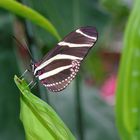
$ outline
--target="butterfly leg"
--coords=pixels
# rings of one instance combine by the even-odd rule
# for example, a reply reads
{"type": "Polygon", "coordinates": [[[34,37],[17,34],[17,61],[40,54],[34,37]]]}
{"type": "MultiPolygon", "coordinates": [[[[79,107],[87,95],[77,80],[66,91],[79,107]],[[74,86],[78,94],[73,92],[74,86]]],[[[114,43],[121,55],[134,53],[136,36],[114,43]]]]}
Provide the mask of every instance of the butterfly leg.
{"type": "Polygon", "coordinates": [[[28,83],[27,87],[31,86],[31,90],[37,83],[35,80],[35,76],[33,79],[34,80],[31,80],[29,84],[28,83]]]}
{"type": "Polygon", "coordinates": [[[29,87],[33,82],[34,84],[34,80],[30,81],[30,82],[27,86],[29,87]]]}
{"type": "Polygon", "coordinates": [[[31,87],[31,89],[38,83],[36,82],[35,81],[31,87]]]}
{"type": "Polygon", "coordinates": [[[23,76],[24,78],[24,75],[30,70],[26,69],[20,77],[20,80],[23,76]]]}

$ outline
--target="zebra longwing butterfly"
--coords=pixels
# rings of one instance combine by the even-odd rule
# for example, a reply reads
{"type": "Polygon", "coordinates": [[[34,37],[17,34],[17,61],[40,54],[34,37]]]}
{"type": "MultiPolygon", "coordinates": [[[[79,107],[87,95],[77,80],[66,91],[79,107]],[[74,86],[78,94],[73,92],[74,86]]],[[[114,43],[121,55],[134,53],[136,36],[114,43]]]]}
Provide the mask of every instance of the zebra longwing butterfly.
{"type": "Polygon", "coordinates": [[[95,27],[92,27],[88,26],[86,27],[82,27],[70,33],[51,50],[48,54],[44,56],[42,60],[36,63],[37,62],[32,63],[31,65],[34,76],[38,78],[44,86],[48,89],[53,92],[58,92],[66,88],[75,77],[78,71],[79,71],[80,65],[83,60],[97,40],[98,34],[95,27]]]}

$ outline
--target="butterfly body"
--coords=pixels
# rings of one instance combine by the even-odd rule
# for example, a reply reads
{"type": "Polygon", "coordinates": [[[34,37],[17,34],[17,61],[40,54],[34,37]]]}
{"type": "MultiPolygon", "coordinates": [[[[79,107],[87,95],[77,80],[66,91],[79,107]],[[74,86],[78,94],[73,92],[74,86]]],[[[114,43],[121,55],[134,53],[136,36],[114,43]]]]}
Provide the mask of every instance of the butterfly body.
{"type": "Polygon", "coordinates": [[[95,28],[93,27],[88,26],[86,27],[82,27],[72,32],[66,36],[63,40],[58,43],[54,49],[53,49],[46,55],[44,57],[41,61],[32,64],[32,70],[35,77],[39,77],[38,78],[45,87],[51,91],[56,92],[58,92],[66,88],[75,77],[78,71],[79,71],[80,65],[83,60],[97,40],[97,32],[95,28]]]}

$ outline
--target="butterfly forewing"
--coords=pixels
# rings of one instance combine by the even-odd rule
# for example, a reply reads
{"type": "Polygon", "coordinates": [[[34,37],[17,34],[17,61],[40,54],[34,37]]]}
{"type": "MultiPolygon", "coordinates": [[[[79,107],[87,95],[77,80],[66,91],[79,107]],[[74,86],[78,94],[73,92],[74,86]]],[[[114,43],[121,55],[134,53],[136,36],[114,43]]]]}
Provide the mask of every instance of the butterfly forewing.
{"type": "Polygon", "coordinates": [[[95,28],[93,27],[82,27],[72,32],[65,37],[62,41],[57,44],[55,48],[50,51],[41,61],[35,64],[36,66],[35,70],[34,71],[34,75],[39,78],[39,79],[44,86],[45,86],[50,90],[54,92],[57,92],[62,90],[67,87],[67,86],[75,77],[79,69],[81,62],[88,53],[89,49],[90,50],[97,40],[97,32],[95,28]]]}

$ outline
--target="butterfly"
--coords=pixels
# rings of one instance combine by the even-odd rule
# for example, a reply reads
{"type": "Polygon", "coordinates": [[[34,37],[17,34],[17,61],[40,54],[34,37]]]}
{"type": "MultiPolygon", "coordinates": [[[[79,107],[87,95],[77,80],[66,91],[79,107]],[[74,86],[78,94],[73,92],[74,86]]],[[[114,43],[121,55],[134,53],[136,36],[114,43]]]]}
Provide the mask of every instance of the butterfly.
{"type": "Polygon", "coordinates": [[[49,90],[53,92],[57,92],[61,91],[67,87],[75,77],[79,70],[81,63],[84,59],[88,53],[91,48],[93,47],[97,40],[98,36],[98,34],[96,28],[91,26],[87,26],[85,27],[81,27],[70,33],[62,40],[47,54],[38,62],[36,62],[32,61],[31,66],[31,70],[34,76],[39,79],[40,82],[49,90]]]}

